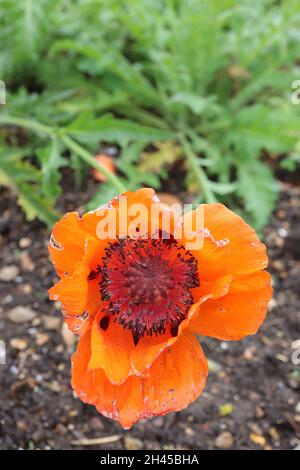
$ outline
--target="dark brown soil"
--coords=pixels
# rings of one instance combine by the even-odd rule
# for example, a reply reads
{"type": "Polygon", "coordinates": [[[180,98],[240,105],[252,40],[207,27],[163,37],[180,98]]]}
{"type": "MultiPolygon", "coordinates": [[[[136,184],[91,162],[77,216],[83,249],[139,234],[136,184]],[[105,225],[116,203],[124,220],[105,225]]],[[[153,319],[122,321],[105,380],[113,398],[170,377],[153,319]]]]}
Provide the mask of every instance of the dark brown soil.
{"type": "MultiPolygon", "coordinates": [[[[213,339],[199,338],[207,356],[212,362],[207,385],[202,396],[186,410],[140,423],[125,433],[117,423],[100,416],[92,406],[84,405],[73,395],[70,384],[70,358],[73,347],[67,345],[69,339],[62,335],[61,321],[49,328],[49,320],[62,318],[56,305],[48,300],[47,290],[56,278],[47,254],[48,231],[38,222],[26,222],[11,193],[3,189],[0,204],[0,269],[9,265],[17,266],[19,272],[12,282],[0,282],[0,337],[6,344],[6,365],[0,365],[1,380],[0,449],[55,449],[84,448],[71,442],[117,435],[118,441],[89,447],[111,449],[137,448],[150,449],[211,449],[217,446],[216,438],[222,433],[227,432],[227,444],[223,434],[224,446],[241,449],[296,448],[300,443],[300,365],[293,365],[292,358],[296,340],[300,340],[300,297],[300,191],[294,183],[284,182],[278,207],[269,225],[265,230],[265,239],[269,252],[275,293],[267,319],[257,335],[238,342],[221,342],[213,339]],[[5,317],[14,306],[30,307],[37,314],[31,321],[20,324],[13,323],[5,317]]],[[[90,191],[86,190],[81,194],[69,194],[60,202],[64,210],[76,209],[87,200],[90,191]]]]}

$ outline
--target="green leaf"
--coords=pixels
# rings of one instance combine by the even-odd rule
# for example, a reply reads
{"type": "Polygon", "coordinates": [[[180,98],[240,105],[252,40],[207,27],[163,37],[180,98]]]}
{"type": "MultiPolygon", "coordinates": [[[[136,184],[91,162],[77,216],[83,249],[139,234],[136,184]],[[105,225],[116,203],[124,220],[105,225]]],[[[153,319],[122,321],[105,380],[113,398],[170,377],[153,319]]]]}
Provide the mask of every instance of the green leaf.
{"type": "Polygon", "coordinates": [[[100,142],[102,140],[117,143],[123,145],[131,141],[151,142],[151,141],[171,139],[175,137],[174,133],[170,131],[165,131],[140,125],[124,119],[117,119],[109,115],[106,115],[100,118],[95,118],[89,113],[83,113],[75,119],[66,129],[68,133],[80,141],[88,144],[100,142]]]}
{"type": "Polygon", "coordinates": [[[49,200],[41,195],[40,187],[41,177],[41,172],[24,159],[25,151],[1,147],[0,170],[0,185],[4,185],[9,187],[18,194],[18,202],[25,212],[28,220],[31,220],[37,217],[50,226],[58,219],[59,215],[53,208],[49,200]]]}
{"type": "Polygon", "coordinates": [[[171,103],[184,105],[191,110],[194,114],[199,115],[209,109],[210,111],[215,110],[213,111],[217,111],[221,108],[216,105],[216,96],[205,97],[199,96],[195,94],[187,92],[179,92],[173,96],[170,100],[171,103]]]}
{"type": "Polygon", "coordinates": [[[300,140],[298,140],[292,153],[288,155],[286,155],[284,159],[280,162],[280,167],[290,172],[295,171],[299,168],[300,168],[300,140]]]}
{"type": "Polygon", "coordinates": [[[237,187],[237,183],[235,182],[230,183],[226,183],[210,181],[209,184],[212,191],[218,194],[223,195],[229,194],[235,191],[237,187]]]}
{"type": "MultiPolygon", "coordinates": [[[[57,0],[23,0],[19,2],[12,0],[2,0],[2,8],[6,14],[4,18],[4,25],[5,39],[9,38],[7,53],[10,54],[16,68],[19,64],[23,65],[26,71],[28,63],[36,60],[39,52],[45,44],[45,36],[47,33],[49,25],[49,19],[55,10],[57,0]]],[[[7,45],[4,41],[4,47],[7,45]]]]}
{"type": "Polygon", "coordinates": [[[292,172],[297,170],[297,168],[300,168],[300,155],[299,153],[295,153],[293,152],[285,158],[280,162],[280,167],[288,171],[292,172]]]}
{"type": "Polygon", "coordinates": [[[268,221],[271,214],[275,207],[279,190],[278,185],[272,174],[271,170],[263,163],[257,160],[253,161],[248,160],[238,165],[237,170],[238,176],[237,193],[244,202],[246,210],[249,213],[254,224],[257,229],[261,229],[268,221]]]}
{"type": "Polygon", "coordinates": [[[59,218],[59,213],[53,209],[51,205],[48,200],[42,197],[39,192],[36,188],[30,185],[24,183],[18,186],[17,190],[19,195],[18,200],[19,204],[23,209],[29,222],[35,218],[40,218],[50,229],[59,218]]]}
{"type": "Polygon", "coordinates": [[[227,139],[230,143],[235,145],[240,152],[246,152],[255,156],[263,149],[273,153],[279,153],[284,152],[291,148],[296,143],[299,131],[300,120],[294,114],[292,105],[285,106],[273,113],[272,109],[260,104],[255,105],[242,109],[237,114],[235,120],[234,129],[228,134],[227,139]]]}
{"type": "Polygon", "coordinates": [[[4,185],[17,184],[21,183],[25,181],[32,182],[39,182],[41,179],[41,175],[39,170],[30,163],[23,159],[27,152],[27,149],[10,148],[8,147],[0,146],[0,184],[4,185]]]}
{"type": "Polygon", "coordinates": [[[59,169],[67,165],[67,160],[61,156],[60,150],[60,146],[58,141],[55,137],[50,144],[44,148],[38,149],[37,154],[41,162],[42,179],[42,183],[41,188],[43,193],[49,200],[54,202],[58,197],[61,193],[61,188],[59,184],[61,177],[59,169]]]}

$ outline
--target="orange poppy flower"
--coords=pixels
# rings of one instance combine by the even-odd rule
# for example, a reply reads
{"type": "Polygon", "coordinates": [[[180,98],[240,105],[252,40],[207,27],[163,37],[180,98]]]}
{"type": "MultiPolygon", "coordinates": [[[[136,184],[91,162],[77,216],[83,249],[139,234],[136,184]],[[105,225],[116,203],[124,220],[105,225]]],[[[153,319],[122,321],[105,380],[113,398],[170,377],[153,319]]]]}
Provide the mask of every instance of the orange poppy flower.
{"type": "MultiPolygon", "coordinates": [[[[99,163],[107,169],[110,173],[115,174],[116,170],[114,162],[112,157],[103,153],[98,155],[95,158],[97,161],[99,163]]],[[[94,179],[100,182],[106,182],[107,180],[106,176],[99,170],[94,169],[93,171],[93,175],[94,179]]]]}
{"type": "Polygon", "coordinates": [[[205,335],[224,340],[237,340],[256,333],[266,315],[267,304],[271,297],[270,276],[265,270],[268,260],[265,247],[251,227],[222,204],[206,204],[199,206],[196,210],[179,217],[162,205],[152,189],[141,189],[135,192],[126,192],[128,210],[136,203],[143,203],[148,217],[146,224],[138,227],[135,236],[121,236],[123,221],[129,224],[136,219],[122,208],[120,195],[104,207],[81,217],[75,212],[67,213],[54,227],[49,245],[50,255],[60,279],[50,290],[50,299],[61,301],[65,320],[72,331],[80,336],[77,351],[72,356],[72,386],[82,401],[95,405],[100,413],[118,421],[125,428],[130,428],[137,420],[183,409],[200,395],[205,385],[208,371],[207,362],[196,335],[205,335]],[[99,238],[99,220],[111,216],[113,209],[118,215],[114,223],[117,237],[104,240],[99,238]],[[201,211],[204,215],[203,246],[186,250],[190,233],[196,234],[195,222],[201,211]],[[163,218],[167,214],[170,218],[170,237],[164,237],[163,218]],[[174,234],[179,227],[189,226],[189,237],[184,231],[181,239],[175,238],[174,234]],[[158,235],[154,237],[150,223],[155,222],[158,235]],[[153,206],[159,210],[153,215],[151,210],[153,206]]]}

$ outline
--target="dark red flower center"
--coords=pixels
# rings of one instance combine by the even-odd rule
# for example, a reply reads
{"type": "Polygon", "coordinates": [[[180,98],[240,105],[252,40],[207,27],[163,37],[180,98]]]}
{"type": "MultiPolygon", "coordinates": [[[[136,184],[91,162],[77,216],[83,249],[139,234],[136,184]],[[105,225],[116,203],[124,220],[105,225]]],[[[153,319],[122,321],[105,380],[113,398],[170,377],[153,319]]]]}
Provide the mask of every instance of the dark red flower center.
{"type": "Polygon", "coordinates": [[[186,317],[193,300],[190,289],[199,285],[197,270],[197,261],[187,250],[174,239],[131,239],[127,238],[118,240],[107,247],[103,262],[99,269],[102,275],[100,285],[102,300],[109,302],[109,311],[123,327],[132,330],[135,345],[144,334],[150,335],[164,333],[169,325],[171,334],[176,335],[180,322],[186,317]]]}

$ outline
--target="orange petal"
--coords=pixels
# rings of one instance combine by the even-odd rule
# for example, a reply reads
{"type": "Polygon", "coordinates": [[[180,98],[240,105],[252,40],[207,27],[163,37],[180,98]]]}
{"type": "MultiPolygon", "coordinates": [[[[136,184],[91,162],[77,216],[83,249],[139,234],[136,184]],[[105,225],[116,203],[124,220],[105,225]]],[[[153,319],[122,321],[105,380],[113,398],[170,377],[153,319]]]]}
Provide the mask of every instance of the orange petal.
{"type": "Polygon", "coordinates": [[[62,219],[55,224],[53,229],[48,247],[50,256],[58,274],[62,275],[65,273],[71,274],[73,271],[77,262],[82,258],[84,251],[85,233],[81,226],[79,215],[75,212],[69,212],[62,219]]]}
{"type": "Polygon", "coordinates": [[[90,324],[91,324],[89,316],[87,314],[83,313],[82,315],[78,315],[74,316],[68,314],[64,315],[64,320],[66,323],[69,329],[75,334],[81,336],[89,329],[90,329],[90,324]]]}
{"type": "Polygon", "coordinates": [[[140,339],[138,344],[131,352],[130,356],[132,367],[136,375],[143,375],[145,371],[149,369],[157,357],[169,346],[169,347],[178,340],[178,336],[174,337],[171,336],[169,330],[165,334],[156,336],[145,336],[140,339]]]}
{"type": "Polygon", "coordinates": [[[204,204],[194,211],[184,214],[183,219],[183,223],[187,227],[196,228],[196,218],[201,216],[204,209],[204,225],[202,232],[204,239],[204,246],[199,250],[190,250],[198,261],[200,282],[208,281],[217,277],[231,274],[236,275],[245,275],[266,268],[268,261],[264,244],[258,238],[254,230],[237,215],[221,204],[204,204]]]}
{"type": "Polygon", "coordinates": [[[118,385],[124,382],[132,372],[129,355],[134,346],[131,332],[127,331],[112,318],[107,316],[100,311],[94,318],[91,335],[91,356],[88,365],[88,369],[95,369],[102,368],[104,371],[109,381],[117,385],[118,385]],[[106,323],[104,330],[101,326],[101,320],[104,321],[108,318],[108,327],[106,323]]]}
{"type": "Polygon", "coordinates": [[[192,319],[198,315],[201,304],[211,298],[219,298],[227,294],[232,280],[232,276],[225,276],[215,281],[201,286],[192,290],[194,298],[197,301],[192,306],[189,311],[186,319],[180,324],[177,336],[173,337],[168,329],[165,334],[151,337],[147,336],[142,337],[136,347],[132,350],[130,355],[132,367],[137,375],[144,375],[158,356],[167,348],[173,345],[188,326],[192,319]]]}
{"type": "Polygon", "coordinates": [[[146,409],[149,416],[163,414],[173,411],[181,410],[198,397],[204,388],[208,371],[206,358],[200,345],[196,337],[185,331],[181,335],[173,346],[164,350],[154,363],[149,372],[149,377],[144,379],[144,394],[147,399],[146,409]]]}
{"type": "Polygon", "coordinates": [[[233,275],[226,275],[213,280],[202,280],[199,287],[191,289],[195,303],[202,303],[211,298],[215,298],[214,299],[222,297],[228,293],[231,284],[233,280],[233,275]]]}
{"type": "Polygon", "coordinates": [[[265,317],[267,310],[267,305],[272,296],[272,289],[270,285],[270,277],[269,273],[262,271],[246,276],[242,276],[233,280],[230,286],[228,294],[216,300],[208,300],[200,306],[196,316],[189,324],[189,328],[192,332],[203,335],[210,336],[223,340],[238,340],[247,335],[255,334],[262,323],[265,317]]]}
{"type": "Polygon", "coordinates": [[[88,292],[86,310],[91,316],[94,316],[99,309],[100,308],[101,308],[103,303],[101,299],[100,291],[99,286],[99,278],[98,278],[88,281],[88,292]]]}
{"type": "Polygon", "coordinates": [[[91,271],[97,271],[98,266],[102,263],[102,258],[104,255],[104,251],[106,246],[105,242],[97,240],[89,235],[86,235],[84,255],[82,259],[83,262],[88,265],[91,271]]]}
{"type": "Polygon", "coordinates": [[[78,344],[77,351],[72,357],[72,387],[83,402],[95,405],[100,413],[109,418],[119,421],[119,410],[118,395],[125,389],[127,393],[127,405],[129,412],[128,420],[132,423],[139,419],[139,415],[143,407],[142,385],[140,380],[136,377],[129,377],[125,383],[119,386],[112,384],[107,378],[104,371],[100,368],[91,370],[87,369],[90,358],[91,350],[91,332],[89,331],[81,337],[78,344]]]}
{"type": "Polygon", "coordinates": [[[148,375],[139,379],[135,377],[129,379],[119,390],[117,397],[119,414],[118,419],[121,424],[124,428],[130,428],[135,421],[144,418],[150,418],[154,416],[161,415],[174,411],[180,411],[196,399],[201,393],[205,385],[208,371],[206,358],[198,341],[193,335],[185,332],[172,347],[165,349],[163,353],[157,358],[150,369],[148,375]],[[135,405],[133,414],[131,407],[134,402],[135,405]]]}
{"type": "Polygon", "coordinates": [[[55,300],[61,302],[67,314],[76,315],[81,315],[85,311],[87,303],[88,293],[88,285],[87,276],[89,275],[90,271],[89,267],[82,263],[81,263],[76,266],[73,276],[66,276],[61,278],[49,291],[50,300],[55,300]]]}
{"type": "Polygon", "coordinates": [[[87,367],[90,355],[90,335],[88,332],[80,339],[77,352],[73,355],[72,362],[73,366],[72,373],[72,385],[80,398],[85,402],[94,404],[100,413],[119,421],[124,428],[130,428],[138,419],[149,418],[156,415],[163,415],[169,412],[183,409],[200,395],[205,385],[207,374],[207,362],[201,347],[196,338],[190,334],[184,333],[172,347],[165,350],[155,361],[149,371],[149,375],[145,377],[130,376],[121,386],[114,385],[109,382],[102,369],[90,370],[87,367]]]}
{"type": "MultiPolygon", "coordinates": [[[[142,204],[143,204],[148,207],[151,203],[155,203],[159,202],[155,192],[152,188],[142,188],[135,191],[128,191],[123,194],[127,196],[128,204],[130,206],[135,203],[142,204]]],[[[117,197],[114,202],[115,206],[118,206],[119,198],[117,197]]]]}
{"type": "Polygon", "coordinates": [[[91,319],[91,315],[94,315],[102,303],[100,296],[99,279],[98,275],[95,279],[88,280],[91,272],[96,272],[98,264],[100,263],[104,250],[104,246],[97,240],[88,235],[85,240],[83,253],[80,261],[76,264],[72,275],[66,275],[49,290],[50,300],[57,300],[63,303],[65,318],[71,330],[80,335],[88,325],[87,318],[91,319]],[[70,318],[68,317],[78,316],[78,319],[70,318]]]}
{"type": "Polygon", "coordinates": [[[65,308],[64,312],[64,318],[70,330],[76,334],[81,336],[91,327],[93,320],[94,316],[101,306],[102,302],[100,295],[99,286],[99,279],[93,279],[88,282],[88,291],[86,305],[84,311],[80,314],[75,315],[69,313],[65,308]]]}

